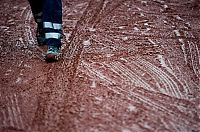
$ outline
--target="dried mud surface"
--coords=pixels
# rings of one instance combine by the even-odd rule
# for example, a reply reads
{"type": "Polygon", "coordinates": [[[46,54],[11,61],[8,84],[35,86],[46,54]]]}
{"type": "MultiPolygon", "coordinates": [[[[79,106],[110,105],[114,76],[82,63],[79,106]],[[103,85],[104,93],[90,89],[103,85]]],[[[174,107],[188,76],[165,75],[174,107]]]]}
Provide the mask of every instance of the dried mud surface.
{"type": "Polygon", "coordinates": [[[82,132],[164,132],[196,132],[200,131],[200,45],[200,11],[198,6],[194,7],[185,0],[69,0],[63,0],[63,28],[65,36],[63,39],[63,57],[58,63],[47,63],[42,59],[46,47],[38,47],[35,37],[35,24],[33,20],[29,5],[26,0],[1,0],[0,17],[0,99],[0,131],[5,132],[23,131],[82,132]]]}

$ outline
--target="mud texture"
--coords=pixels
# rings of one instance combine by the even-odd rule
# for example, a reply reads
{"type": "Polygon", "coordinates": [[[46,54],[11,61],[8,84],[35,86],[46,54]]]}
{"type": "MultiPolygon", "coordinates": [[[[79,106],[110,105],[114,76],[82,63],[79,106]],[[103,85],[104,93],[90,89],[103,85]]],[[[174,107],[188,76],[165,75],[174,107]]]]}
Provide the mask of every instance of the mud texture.
{"type": "Polygon", "coordinates": [[[199,3],[195,4],[186,0],[63,0],[63,30],[64,34],[63,43],[62,58],[57,63],[47,63],[43,60],[46,47],[38,47],[35,36],[35,26],[29,5],[26,0],[1,0],[0,15],[0,126],[0,132],[15,132],[19,131],[30,132],[147,132],[200,132],[200,33],[200,10],[199,3]]]}

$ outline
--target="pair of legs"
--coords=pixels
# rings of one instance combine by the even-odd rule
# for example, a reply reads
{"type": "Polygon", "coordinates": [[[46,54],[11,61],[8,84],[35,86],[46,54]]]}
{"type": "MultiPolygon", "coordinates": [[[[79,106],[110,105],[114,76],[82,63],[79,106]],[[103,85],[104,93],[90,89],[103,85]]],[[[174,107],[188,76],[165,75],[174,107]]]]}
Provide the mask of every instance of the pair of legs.
{"type": "Polygon", "coordinates": [[[62,19],[62,4],[61,0],[28,0],[30,4],[34,19],[37,24],[37,38],[39,45],[45,44],[48,45],[48,48],[47,54],[53,53],[51,49],[48,49],[53,47],[53,48],[59,50],[59,49],[61,46],[62,19]]]}

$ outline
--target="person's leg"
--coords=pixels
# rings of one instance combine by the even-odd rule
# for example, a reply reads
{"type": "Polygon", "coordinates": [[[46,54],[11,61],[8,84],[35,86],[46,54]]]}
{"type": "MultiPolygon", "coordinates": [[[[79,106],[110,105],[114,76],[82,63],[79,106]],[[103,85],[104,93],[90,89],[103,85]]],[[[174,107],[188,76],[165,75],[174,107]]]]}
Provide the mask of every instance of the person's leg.
{"type": "Polygon", "coordinates": [[[42,25],[42,8],[43,10],[42,6],[43,8],[42,4],[42,0],[28,0],[30,4],[31,8],[34,18],[35,22],[39,25],[42,25]]]}
{"type": "Polygon", "coordinates": [[[58,48],[58,50],[61,46],[61,38],[62,30],[61,32],[62,24],[62,4],[61,0],[43,0],[43,25],[45,32],[45,41],[48,46],[53,46],[58,48]]]}
{"type": "Polygon", "coordinates": [[[43,28],[43,23],[42,18],[43,14],[42,10],[43,12],[43,1],[41,0],[28,0],[30,4],[31,8],[34,18],[34,19],[37,24],[37,31],[36,33],[37,41],[39,45],[43,45],[45,40],[43,28]]]}

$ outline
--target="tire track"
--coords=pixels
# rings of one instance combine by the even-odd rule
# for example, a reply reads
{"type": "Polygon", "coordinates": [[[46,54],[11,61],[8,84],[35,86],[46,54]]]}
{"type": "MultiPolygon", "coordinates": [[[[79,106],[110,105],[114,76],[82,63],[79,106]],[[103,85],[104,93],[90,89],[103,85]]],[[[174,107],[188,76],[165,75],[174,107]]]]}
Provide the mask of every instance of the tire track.
{"type": "MultiPolygon", "coordinates": [[[[63,118],[65,115],[64,111],[65,107],[65,103],[67,96],[66,88],[71,88],[73,83],[74,78],[76,74],[76,70],[77,70],[83,49],[83,42],[84,38],[88,36],[86,28],[91,26],[90,25],[91,20],[94,20],[94,17],[90,17],[93,16],[95,12],[96,13],[98,14],[99,10],[95,8],[98,5],[103,1],[95,0],[97,1],[91,0],[87,6],[81,17],[76,24],[75,28],[73,29],[72,34],[69,39],[70,41],[69,46],[64,49],[63,54],[63,59],[61,60],[56,64],[52,64],[49,66],[49,70],[47,74],[47,81],[45,85],[45,89],[49,89],[49,98],[45,101],[43,101],[39,102],[38,108],[33,122],[32,121],[32,126],[36,129],[43,129],[47,128],[48,131],[54,130],[57,128],[61,128],[66,127],[64,122],[65,119],[63,118]],[[36,124],[40,122],[41,122],[39,117],[41,117],[40,115],[44,116],[42,120],[42,121],[44,123],[44,127],[39,124],[36,124]],[[67,74],[69,76],[64,76],[67,74]]],[[[35,43],[31,39],[33,39],[33,35],[28,33],[31,32],[30,24],[27,24],[27,28],[24,30],[27,32],[25,35],[28,42],[30,38],[30,45],[31,44],[35,43]]],[[[30,23],[30,11],[28,11],[26,16],[26,20],[30,23]]],[[[46,94],[41,94],[41,99],[45,98],[46,94]]]]}
{"type": "MultiPolygon", "coordinates": [[[[144,104],[150,111],[152,110],[159,113],[164,116],[170,120],[174,119],[173,120],[173,122],[177,122],[180,126],[181,127],[186,125],[188,123],[184,121],[188,121],[191,124],[195,123],[194,127],[197,127],[197,124],[198,124],[197,121],[193,120],[193,118],[189,116],[187,116],[187,113],[183,113],[178,110],[177,108],[173,107],[170,106],[170,103],[167,105],[158,100],[153,100],[146,95],[143,95],[143,93],[147,93],[149,92],[147,91],[141,93],[141,92],[138,93],[137,91],[131,92],[133,91],[123,89],[120,82],[117,82],[110,78],[109,75],[111,69],[107,69],[106,72],[107,70],[106,74],[101,72],[94,68],[88,63],[84,61],[82,61],[82,66],[81,70],[92,78],[94,79],[92,80],[96,80],[100,79],[103,85],[105,85],[109,90],[113,91],[118,94],[121,94],[128,98],[132,98],[132,100],[130,101],[137,102],[137,101],[144,104]],[[101,74],[98,73],[100,72],[101,74]]],[[[117,66],[115,67],[119,66],[115,64],[111,64],[110,67],[111,68],[120,75],[121,75],[121,71],[120,73],[113,68],[113,65],[117,66]]],[[[123,76],[120,80],[124,80],[123,76]]],[[[156,96],[155,94],[154,96],[156,96]]]]}
{"type": "MultiPolygon", "coordinates": [[[[50,98],[47,102],[47,103],[41,105],[41,108],[38,109],[37,114],[43,112],[39,110],[45,110],[45,114],[46,120],[44,121],[45,123],[45,127],[49,126],[48,127],[49,132],[50,131],[56,129],[56,127],[61,128],[65,128],[65,118],[62,118],[67,114],[64,109],[66,108],[65,103],[67,96],[66,88],[72,88],[73,81],[76,74],[76,71],[79,65],[79,63],[83,49],[83,42],[84,38],[88,36],[86,28],[90,26],[89,24],[90,20],[94,19],[92,14],[96,12],[96,5],[98,5],[100,1],[96,0],[96,1],[91,0],[88,5],[79,21],[77,23],[70,37],[70,42],[69,47],[65,48],[63,54],[64,52],[64,59],[59,62],[59,66],[55,64],[51,67],[47,76],[48,80],[47,81],[47,87],[49,87],[50,91],[50,98]],[[45,104],[49,104],[46,107],[45,104]],[[68,75],[67,77],[64,75],[68,75]]],[[[38,122],[36,119],[35,123],[38,122]]],[[[36,116],[37,117],[40,115],[36,116]]]]}
{"type": "MultiPolygon", "coordinates": [[[[184,98],[184,97],[180,91],[179,89],[180,89],[179,85],[175,81],[174,79],[176,78],[174,74],[170,74],[173,75],[173,78],[172,78],[166,73],[162,70],[151,63],[144,60],[140,58],[135,60],[136,61],[128,60],[128,62],[132,62],[133,63],[128,63],[128,65],[132,65],[133,64],[138,67],[142,70],[147,71],[145,72],[149,74],[153,77],[156,82],[155,82],[159,87],[155,90],[158,92],[160,92],[167,95],[176,97],[177,98],[184,98]],[[163,86],[165,87],[160,87],[163,86]]],[[[176,81],[179,82],[177,79],[176,81]]]]}
{"type": "MultiPolygon", "coordinates": [[[[156,75],[162,83],[163,84],[165,85],[164,89],[169,92],[165,92],[167,93],[167,95],[176,97],[177,98],[181,98],[182,96],[182,94],[180,92],[178,84],[177,84],[173,78],[172,78],[167,74],[163,71],[161,70],[157,67],[149,62],[142,59],[138,59],[135,61],[139,64],[143,65],[145,67],[142,69],[147,69],[150,73],[156,75]]],[[[177,79],[176,81],[178,81],[177,79]]]]}
{"type": "Polygon", "coordinates": [[[97,25],[98,24],[107,16],[112,13],[118,8],[122,5],[123,5],[124,2],[128,0],[122,0],[115,2],[117,1],[113,2],[113,3],[107,0],[104,0],[102,4],[104,4],[102,6],[101,13],[100,11],[98,15],[97,15],[96,19],[93,23],[93,25],[92,23],[93,27],[96,27],[97,25]],[[111,4],[107,7],[109,8],[106,8],[108,3],[109,4],[111,4]],[[111,7],[113,8],[110,8],[111,7]]]}
{"type": "Polygon", "coordinates": [[[125,78],[126,78],[130,81],[134,83],[135,83],[136,86],[142,87],[150,91],[156,92],[156,90],[146,82],[138,75],[133,71],[125,66],[121,64],[122,63],[115,61],[117,62],[114,62],[110,63],[110,64],[116,72],[121,73],[121,75],[125,76],[125,78]]]}
{"type": "Polygon", "coordinates": [[[185,64],[189,66],[193,71],[195,75],[199,78],[200,73],[199,72],[199,66],[200,62],[199,58],[200,58],[198,46],[194,43],[190,41],[185,42],[185,40],[181,39],[179,39],[179,43],[181,43],[181,50],[182,50],[185,62],[185,64]]]}
{"type": "Polygon", "coordinates": [[[200,63],[198,58],[200,58],[198,49],[197,44],[196,46],[193,42],[189,42],[189,51],[191,63],[190,64],[192,67],[194,74],[199,78],[200,77],[199,74],[200,76],[199,69],[200,64],[199,66],[200,63]]]}
{"type": "Polygon", "coordinates": [[[3,116],[3,129],[7,130],[11,129],[14,130],[21,131],[25,129],[25,127],[22,116],[21,109],[19,105],[18,96],[15,94],[11,96],[7,96],[5,97],[6,103],[4,110],[3,108],[1,112],[3,116]]]}

